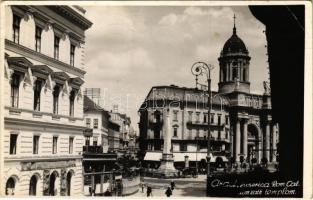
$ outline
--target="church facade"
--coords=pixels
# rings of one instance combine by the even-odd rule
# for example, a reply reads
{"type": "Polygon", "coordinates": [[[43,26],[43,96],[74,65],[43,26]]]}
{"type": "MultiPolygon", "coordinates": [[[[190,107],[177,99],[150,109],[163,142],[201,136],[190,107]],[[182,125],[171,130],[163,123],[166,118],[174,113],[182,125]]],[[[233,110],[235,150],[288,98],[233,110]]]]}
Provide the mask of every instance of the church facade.
{"type": "Polygon", "coordinates": [[[250,93],[250,87],[249,70],[250,58],[249,53],[243,41],[238,37],[236,28],[234,24],[232,36],[225,43],[218,59],[219,63],[219,76],[218,91],[212,91],[211,96],[211,103],[210,122],[208,122],[208,98],[207,91],[196,88],[179,87],[174,85],[166,86],[156,86],[151,89],[139,110],[140,118],[139,126],[140,134],[139,140],[142,160],[150,166],[157,168],[160,164],[162,158],[163,144],[167,144],[166,138],[166,134],[171,134],[171,151],[173,155],[174,165],[177,169],[192,166],[205,169],[206,157],[207,156],[208,124],[210,125],[211,156],[210,163],[220,162],[229,163],[259,163],[263,162],[272,163],[277,163],[278,127],[276,123],[272,122],[271,109],[270,89],[267,83],[264,81],[264,91],[263,95],[250,93]],[[171,118],[165,123],[166,116],[171,118]]]}

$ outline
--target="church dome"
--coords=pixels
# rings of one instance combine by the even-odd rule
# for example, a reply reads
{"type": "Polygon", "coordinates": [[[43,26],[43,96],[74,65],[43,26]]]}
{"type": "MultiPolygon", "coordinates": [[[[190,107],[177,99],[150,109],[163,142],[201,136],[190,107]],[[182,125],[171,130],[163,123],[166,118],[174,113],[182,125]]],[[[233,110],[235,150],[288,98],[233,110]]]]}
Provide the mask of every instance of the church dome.
{"type": "Polygon", "coordinates": [[[232,36],[228,39],[224,45],[223,49],[222,50],[221,55],[234,54],[239,53],[248,54],[248,51],[244,43],[241,38],[240,39],[236,33],[236,29],[235,22],[234,23],[233,32],[232,36]]]}
{"type": "Polygon", "coordinates": [[[221,54],[224,55],[230,53],[243,53],[248,54],[248,51],[243,41],[235,34],[233,34],[226,42],[224,45],[223,49],[221,54]]]}

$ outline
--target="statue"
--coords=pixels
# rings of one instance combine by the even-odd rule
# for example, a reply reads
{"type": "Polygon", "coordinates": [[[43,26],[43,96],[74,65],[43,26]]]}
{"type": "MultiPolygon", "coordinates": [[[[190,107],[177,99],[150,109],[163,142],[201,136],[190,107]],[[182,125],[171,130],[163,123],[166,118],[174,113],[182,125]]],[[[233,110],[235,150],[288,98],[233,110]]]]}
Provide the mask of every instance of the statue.
{"type": "Polygon", "coordinates": [[[269,82],[265,81],[263,81],[264,93],[266,94],[270,94],[271,90],[270,87],[269,82]]]}

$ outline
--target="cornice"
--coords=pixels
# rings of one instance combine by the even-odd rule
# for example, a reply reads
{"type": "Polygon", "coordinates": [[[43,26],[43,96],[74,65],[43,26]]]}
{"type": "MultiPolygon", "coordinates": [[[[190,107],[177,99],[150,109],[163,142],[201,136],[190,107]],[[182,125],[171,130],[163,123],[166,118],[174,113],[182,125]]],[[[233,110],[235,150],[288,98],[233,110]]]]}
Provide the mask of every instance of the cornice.
{"type": "Polygon", "coordinates": [[[77,76],[81,78],[83,78],[86,71],[80,69],[60,61],[48,56],[18,44],[6,39],[5,42],[5,49],[16,53],[26,57],[26,58],[30,58],[42,63],[46,65],[54,67],[60,70],[77,76]]]}
{"type": "Polygon", "coordinates": [[[80,133],[82,136],[83,131],[87,128],[86,127],[80,126],[70,125],[55,123],[39,121],[28,120],[15,118],[8,117],[4,117],[4,120],[6,125],[13,124],[24,125],[31,126],[35,127],[38,126],[46,128],[50,128],[67,129],[73,131],[79,131],[79,135],[80,133]]]}
{"type": "Polygon", "coordinates": [[[37,157],[31,156],[12,156],[12,155],[4,158],[4,161],[7,162],[30,162],[47,161],[54,161],[52,162],[61,161],[65,161],[81,159],[83,158],[82,155],[66,156],[59,156],[55,155],[45,156],[35,156],[37,157]]]}
{"type": "Polygon", "coordinates": [[[74,22],[79,25],[85,30],[86,30],[92,26],[92,22],[91,22],[87,19],[81,15],[77,13],[78,12],[68,6],[53,6],[49,8],[59,13],[64,15],[68,18],[69,18],[74,22]]]}

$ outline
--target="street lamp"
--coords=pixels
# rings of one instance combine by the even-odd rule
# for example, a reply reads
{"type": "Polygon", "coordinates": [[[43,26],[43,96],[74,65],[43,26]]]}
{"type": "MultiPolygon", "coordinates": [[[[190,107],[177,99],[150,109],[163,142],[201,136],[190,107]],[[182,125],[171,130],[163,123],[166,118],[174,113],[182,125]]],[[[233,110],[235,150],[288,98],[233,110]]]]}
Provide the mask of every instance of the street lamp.
{"type": "Polygon", "coordinates": [[[197,62],[193,64],[191,68],[191,71],[194,76],[196,76],[196,87],[198,83],[198,76],[206,75],[207,79],[208,89],[208,122],[207,127],[208,133],[207,158],[207,176],[211,175],[210,174],[210,158],[211,160],[210,154],[210,150],[211,146],[210,141],[211,134],[210,129],[210,121],[211,103],[211,84],[210,71],[214,68],[213,65],[207,64],[204,62],[197,62]]]}

